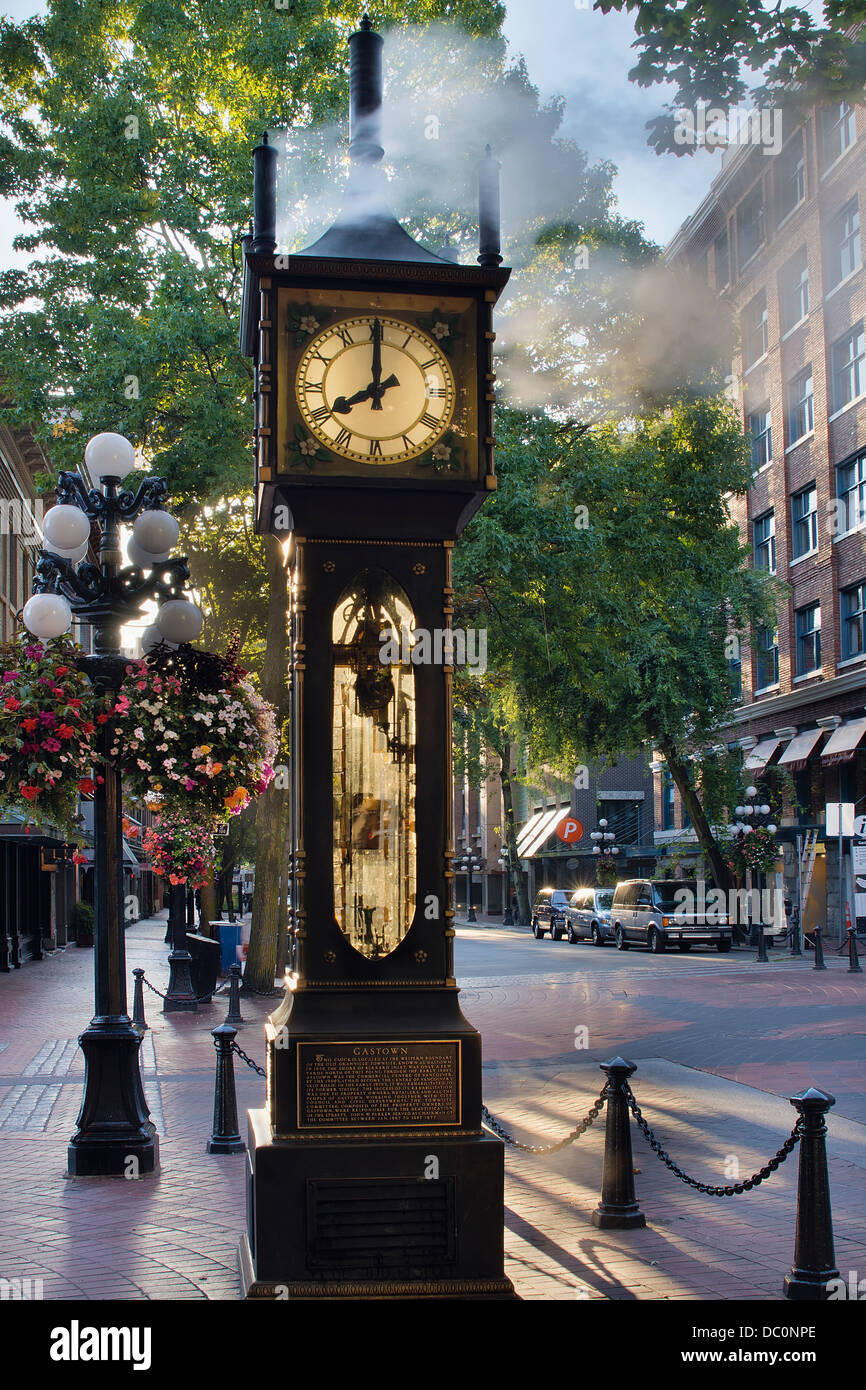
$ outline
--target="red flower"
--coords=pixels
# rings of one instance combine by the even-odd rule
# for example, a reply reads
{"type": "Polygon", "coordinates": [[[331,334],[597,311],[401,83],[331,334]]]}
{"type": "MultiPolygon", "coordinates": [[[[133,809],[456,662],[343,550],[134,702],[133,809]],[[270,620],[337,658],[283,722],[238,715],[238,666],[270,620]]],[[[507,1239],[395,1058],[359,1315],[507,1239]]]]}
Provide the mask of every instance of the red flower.
{"type": "Polygon", "coordinates": [[[102,725],[108,721],[109,716],[105,713],[101,713],[97,715],[97,722],[102,725]]]}
{"type": "Polygon", "coordinates": [[[21,721],[23,730],[29,733],[34,731],[38,727],[39,721],[37,718],[28,718],[21,721]]]}
{"type": "Polygon", "coordinates": [[[74,737],[75,731],[69,724],[62,723],[57,730],[58,736],[63,739],[68,739],[74,737]]]}
{"type": "Polygon", "coordinates": [[[13,711],[17,710],[20,706],[20,701],[13,696],[9,696],[5,702],[5,706],[6,710],[13,711]]]}
{"type": "Polygon", "coordinates": [[[72,862],[79,865],[87,863],[87,857],[83,854],[76,852],[72,857],[72,862]]]}
{"type": "Polygon", "coordinates": [[[71,669],[67,666],[60,666],[56,668],[54,673],[56,677],[61,677],[66,674],[71,669]]]}
{"type": "Polygon", "coordinates": [[[78,787],[81,792],[87,794],[91,794],[95,791],[96,783],[92,778],[87,777],[79,780],[78,783],[78,787]]]}
{"type": "Polygon", "coordinates": [[[36,786],[22,785],[19,789],[22,796],[29,800],[35,800],[40,793],[40,788],[36,786]]]}
{"type": "Polygon", "coordinates": [[[94,723],[90,721],[83,721],[81,726],[83,733],[90,734],[94,732],[96,727],[94,723]]]}

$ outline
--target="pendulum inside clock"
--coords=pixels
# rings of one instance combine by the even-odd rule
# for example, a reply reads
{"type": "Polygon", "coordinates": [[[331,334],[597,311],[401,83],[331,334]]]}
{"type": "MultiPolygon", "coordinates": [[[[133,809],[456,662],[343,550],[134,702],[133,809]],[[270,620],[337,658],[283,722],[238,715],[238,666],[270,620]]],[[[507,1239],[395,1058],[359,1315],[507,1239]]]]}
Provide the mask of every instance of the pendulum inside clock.
{"type": "Polygon", "coordinates": [[[413,668],[381,661],[382,643],[391,633],[413,625],[412,609],[396,583],[382,571],[364,570],[337,604],[333,620],[334,678],[333,717],[335,914],[340,927],[355,948],[369,958],[390,954],[404,937],[412,923],[415,901],[415,767],[413,754],[415,739],[415,696],[413,668]],[[394,757],[394,748],[403,750],[403,757],[394,757]]]}

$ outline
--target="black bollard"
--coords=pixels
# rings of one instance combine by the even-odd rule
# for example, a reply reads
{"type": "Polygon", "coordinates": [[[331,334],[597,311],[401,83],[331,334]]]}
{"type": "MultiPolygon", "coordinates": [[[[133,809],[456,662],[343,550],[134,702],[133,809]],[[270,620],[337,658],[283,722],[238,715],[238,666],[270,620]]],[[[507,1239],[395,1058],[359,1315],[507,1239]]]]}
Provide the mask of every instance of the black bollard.
{"type": "Polygon", "coordinates": [[[236,963],[230,967],[230,987],[228,1011],[224,1023],[235,1028],[242,1026],[245,1021],[240,1012],[240,994],[241,972],[240,966],[236,963]]]}
{"type": "Polygon", "coordinates": [[[241,1152],[247,1148],[239,1133],[232,1044],[236,1035],[236,1029],[225,1023],[212,1030],[217,1056],[214,1098],[213,1130],[206,1147],[207,1153],[229,1154],[241,1152]]]}
{"type": "Polygon", "coordinates": [[[144,969],[137,968],[132,971],[135,978],[132,1022],[133,1026],[142,1032],[148,1030],[145,1016],[143,990],[144,969]]]}
{"type": "Polygon", "coordinates": [[[170,921],[172,933],[172,949],[168,957],[170,976],[163,1007],[163,1013],[182,1011],[197,1012],[198,1006],[191,975],[192,959],[188,949],[187,930],[184,903],[187,889],[182,885],[172,885],[170,901],[170,921]]]}
{"type": "Polygon", "coordinates": [[[850,925],[847,930],[848,940],[849,968],[847,973],[862,973],[862,967],[860,966],[855,933],[850,925]]]}
{"type": "Polygon", "coordinates": [[[629,1078],[636,1069],[635,1065],[618,1057],[600,1066],[607,1075],[611,1088],[607,1101],[605,1140],[601,1201],[591,1216],[592,1224],[598,1228],[629,1229],[646,1226],[646,1220],[638,1205],[635,1194],[629,1108],[625,1087],[629,1078]]]}
{"type": "Polygon", "coordinates": [[[814,943],[815,960],[813,966],[813,970],[827,970],[824,960],[822,936],[822,931],[820,927],[815,927],[813,932],[815,944],[814,943]]]}
{"type": "Polygon", "coordinates": [[[807,1301],[822,1301],[828,1298],[828,1283],[840,1277],[835,1262],[831,1207],[825,1142],[826,1128],[825,1117],[827,1110],[835,1104],[835,1097],[811,1087],[788,1099],[802,1118],[799,1162],[794,1263],[784,1282],[784,1295],[788,1300],[807,1301]]]}

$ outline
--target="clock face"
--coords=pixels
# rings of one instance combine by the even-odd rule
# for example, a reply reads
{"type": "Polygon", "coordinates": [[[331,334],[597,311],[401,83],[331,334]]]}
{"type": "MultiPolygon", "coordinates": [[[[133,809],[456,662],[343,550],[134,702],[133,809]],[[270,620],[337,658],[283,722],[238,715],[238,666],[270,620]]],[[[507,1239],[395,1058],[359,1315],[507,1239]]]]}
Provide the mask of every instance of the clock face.
{"type": "Polygon", "coordinates": [[[386,464],[415,459],[436,444],[451,423],[455,404],[455,386],[452,371],[436,341],[414,325],[389,316],[364,315],[341,320],[312,338],[298,365],[295,386],[297,401],[305,424],[320,443],[342,457],[370,464],[386,464]]]}

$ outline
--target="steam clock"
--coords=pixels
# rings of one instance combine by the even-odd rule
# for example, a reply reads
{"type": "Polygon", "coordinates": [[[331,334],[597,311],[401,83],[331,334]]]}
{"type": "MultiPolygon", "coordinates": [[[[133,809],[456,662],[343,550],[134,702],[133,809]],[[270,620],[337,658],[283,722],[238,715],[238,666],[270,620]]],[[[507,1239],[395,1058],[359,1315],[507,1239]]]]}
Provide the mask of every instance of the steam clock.
{"type": "Polygon", "coordinates": [[[255,152],[255,225],[246,245],[242,345],[256,365],[256,504],[258,529],[291,536],[292,852],[293,958],[285,1000],[267,1023],[267,1108],[249,1112],[248,1232],[240,1248],[247,1297],[514,1297],[503,1271],[503,1148],[481,1124],[481,1038],[461,1012],[453,967],[451,721],[452,550],[457,537],[495,485],[492,427],[492,309],[509,275],[499,256],[498,168],[488,155],[481,165],[479,265],[461,266],[413,241],[388,210],[380,168],[381,40],[366,20],[350,39],[351,173],[343,215],[317,242],[298,255],[276,256],[275,149],[264,141],[255,152]],[[427,648],[440,662],[407,658],[421,630],[445,639],[427,648]]]}

